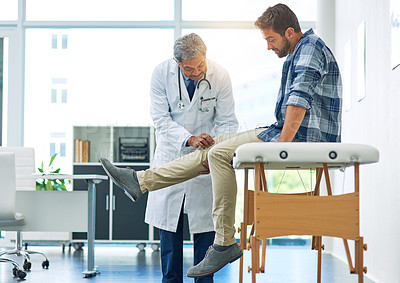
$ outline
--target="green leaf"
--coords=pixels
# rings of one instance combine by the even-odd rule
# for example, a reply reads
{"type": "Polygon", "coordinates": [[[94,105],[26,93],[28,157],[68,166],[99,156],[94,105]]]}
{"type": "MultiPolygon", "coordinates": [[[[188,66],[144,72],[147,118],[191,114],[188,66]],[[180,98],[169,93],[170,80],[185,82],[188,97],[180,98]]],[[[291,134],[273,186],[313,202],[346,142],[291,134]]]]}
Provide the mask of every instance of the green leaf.
{"type": "Polygon", "coordinates": [[[42,174],[43,172],[43,161],[41,164],[41,168],[40,166],[38,169],[42,174]]]}
{"type": "Polygon", "coordinates": [[[53,191],[53,187],[51,182],[49,182],[51,181],[47,182],[46,187],[46,191],[53,191]]]}
{"type": "Polygon", "coordinates": [[[58,153],[55,153],[51,158],[49,165],[49,168],[51,166],[58,153]]]}
{"type": "Polygon", "coordinates": [[[60,172],[60,168],[57,168],[56,170],[49,172],[52,173],[59,173],[60,172]]]}

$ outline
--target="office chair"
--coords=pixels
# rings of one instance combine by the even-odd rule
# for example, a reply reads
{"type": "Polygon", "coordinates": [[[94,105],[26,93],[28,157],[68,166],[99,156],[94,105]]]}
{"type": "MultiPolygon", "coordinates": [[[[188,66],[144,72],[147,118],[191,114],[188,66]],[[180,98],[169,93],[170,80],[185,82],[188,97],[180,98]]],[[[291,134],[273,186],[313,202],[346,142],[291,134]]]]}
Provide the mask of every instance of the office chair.
{"type": "MultiPolygon", "coordinates": [[[[0,147],[0,153],[11,153],[15,154],[15,164],[13,167],[15,171],[16,178],[14,188],[14,200],[15,198],[15,189],[26,190],[35,190],[35,180],[29,178],[23,177],[35,173],[34,149],[25,147],[0,147]]],[[[45,259],[42,263],[42,268],[49,268],[49,261],[45,254],[35,251],[27,250],[23,250],[22,231],[21,233],[22,224],[14,227],[5,229],[6,230],[16,231],[16,239],[15,241],[16,245],[14,250],[11,250],[0,252],[0,257],[4,255],[9,255],[24,256],[23,269],[29,271],[32,265],[30,259],[30,255],[34,254],[38,254],[42,255],[45,259]]],[[[1,197],[2,201],[10,201],[6,198],[1,197]]],[[[0,166],[3,167],[2,163],[0,166]]],[[[13,203],[15,204],[15,200],[13,203]]]]}
{"type": "MultiPolygon", "coordinates": [[[[0,222],[0,229],[9,228],[13,228],[25,225],[25,220],[23,215],[15,212],[16,185],[15,168],[15,157],[14,153],[6,153],[0,152],[0,222]]],[[[12,259],[6,258],[1,257],[4,253],[0,253],[0,262],[7,262],[13,264],[13,272],[14,276],[23,279],[26,277],[26,272],[24,272],[18,263],[12,259]]]]}

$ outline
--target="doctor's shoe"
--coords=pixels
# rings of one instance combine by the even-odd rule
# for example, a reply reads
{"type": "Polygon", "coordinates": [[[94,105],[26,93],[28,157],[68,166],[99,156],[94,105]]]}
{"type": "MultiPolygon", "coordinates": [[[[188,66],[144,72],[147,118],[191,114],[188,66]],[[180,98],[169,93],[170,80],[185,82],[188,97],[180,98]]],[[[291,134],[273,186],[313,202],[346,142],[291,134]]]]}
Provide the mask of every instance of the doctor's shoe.
{"type": "Polygon", "coordinates": [[[124,191],[127,196],[134,202],[142,195],[142,190],[141,192],[140,186],[138,182],[135,170],[128,168],[119,168],[113,165],[112,165],[110,161],[104,158],[99,158],[103,168],[112,181],[120,188],[124,191]]]}
{"type": "Polygon", "coordinates": [[[227,249],[220,252],[216,250],[213,246],[210,246],[203,260],[195,266],[191,267],[187,272],[187,277],[200,277],[212,274],[216,272],[222,268],[227,264],[232,262],[238,259],[242,256],[243,252],[237,244],[234,244],[227,249]]]}

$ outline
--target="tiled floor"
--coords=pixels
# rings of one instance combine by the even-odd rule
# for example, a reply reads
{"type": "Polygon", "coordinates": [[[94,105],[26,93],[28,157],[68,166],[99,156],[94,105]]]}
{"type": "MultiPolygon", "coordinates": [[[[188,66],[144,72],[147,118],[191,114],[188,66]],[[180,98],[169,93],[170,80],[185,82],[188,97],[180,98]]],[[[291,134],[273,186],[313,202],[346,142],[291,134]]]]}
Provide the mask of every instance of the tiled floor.
{"type": "MultiPolygon", "coordinates": [[[[125,282],[146,283],[161,282],[160,259],[160,253],[147,248],[143,251],[139,251],[133,244],[96,244],[95,253],[95,262],[101,273],[92,278],[83,278],[82,274],[86,266],[86,247],[83,251],[67,250],[63,254],[60,246],[29,246],[30,249],[46,253],[50,261],[50,268],[43,271],[41,265],[42,259],[39,255],[32,255],[32,268],[24,281],[33,283],[92,282],[125,282]]],[[[267,247],[267,265],[265,274],[257,274],[257,282],[269,283],[316,282],[316,268],[317,254],[308,247],[274,247],[267,247]]],[[[358,282],[357,276],[349,274],[347,264],[329,255],[323,255],[322,283],[347,283],[358,282]]],[[[239,261],[235,261],[215,274],[214,282],[221,282],[225,283],[238,282],[239,261]]],[[[18,278],[13,278],[11,264],[0,263],[0,283],[19,282],[18,278]]],[[[186,245],[184,252],[184,272],[192,265],[192,245],[186,245]]],[[[250,274],[246,272],[250,259],[250,252],[245,252],[244,258],[245,274],[245,282],[251,282],[250,274]]],[[[195,282],[185,276],[183,282],[195,282]]],[[[365,277],[364,283],[374,283],[365,277]]],[[[22,262],[21,258],[15,258],[18,262],[22,262]]]]}

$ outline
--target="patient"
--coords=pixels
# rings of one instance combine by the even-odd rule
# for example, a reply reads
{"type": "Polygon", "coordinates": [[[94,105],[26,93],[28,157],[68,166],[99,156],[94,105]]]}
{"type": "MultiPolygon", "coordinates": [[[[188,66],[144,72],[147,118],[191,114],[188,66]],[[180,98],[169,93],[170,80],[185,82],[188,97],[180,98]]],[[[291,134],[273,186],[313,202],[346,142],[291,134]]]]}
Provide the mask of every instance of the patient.
{"type": "Polygon", "coordinates": [[[213,189],[213,221],[216,234],[213,245],[209,249],[202,261],[188,270],[187,277],[199,277],[211,274],[219,270],[228,263],[234,261],[242,256],[242,252],[234,237],[235,231],[234,225],[237,188],[234,169],[230,165],[235,151],[241,144],[252,142],[340,142],[341,124],[342,90],[340,73],[335,59],[331,51],[319,37],[311,29],[302,34],[296,15],[286,5],[278,4],[267,9],[256,21],[255,26],[259,28],[268,46],[268,50],[273,50],[279,58],[288,56],[283,66],[281,84],[277,100],[275,111],[277,122],[266,128],[259,128],[244,132],[216,137],[214,145],[207,148],[199,148],[192,153],[175,160],[161,167],[136,172],[131,169],[125,169],[114,167],[107,159],[100,159],[104,169],[114,183],[124,191],[135,202],[144,192],[161,189],[191,179],[208,170],[207,165],[211,174],[213,189]]]}

